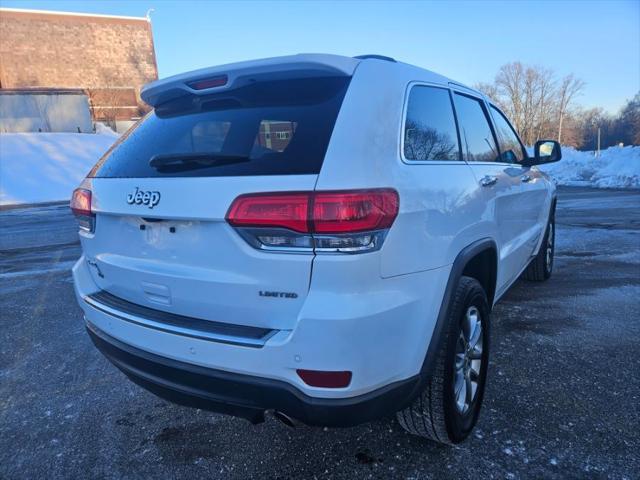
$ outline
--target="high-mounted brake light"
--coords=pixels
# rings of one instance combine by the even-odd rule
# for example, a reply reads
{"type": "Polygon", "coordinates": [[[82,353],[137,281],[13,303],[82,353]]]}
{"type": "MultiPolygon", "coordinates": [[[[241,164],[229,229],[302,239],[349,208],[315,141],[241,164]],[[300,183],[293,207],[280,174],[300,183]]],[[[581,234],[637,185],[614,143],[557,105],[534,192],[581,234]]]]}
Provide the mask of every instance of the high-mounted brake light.
{"type": "Polygon", "coordinates": [[[70,203],[70,207],[73,213],[76,217],[82,230],[89,231],[93,231],[95,215],[92,211],[92,194],[90,190],[81,188],[77,188],[73,192],[70,203]]]}
{"type": "Polygon", "coordinates": [[[228,80],[227,75],[221,75],[219,76],[197,80],[186,83],[191,88],[195,90],[201,90],[206,89],[223,86],[227,84],[228,80]]]}
{"type": "Polygon", "coordinates": [[[238,230],[245,239],[256,248],[275,250],[357,253],[379,249],[386,234],[397,216],[399,207],[399,197],[394,189],[374,189],[369,190],[264,193],[241,195],[232,204],[227,215],[227,221],[238,230]]]}

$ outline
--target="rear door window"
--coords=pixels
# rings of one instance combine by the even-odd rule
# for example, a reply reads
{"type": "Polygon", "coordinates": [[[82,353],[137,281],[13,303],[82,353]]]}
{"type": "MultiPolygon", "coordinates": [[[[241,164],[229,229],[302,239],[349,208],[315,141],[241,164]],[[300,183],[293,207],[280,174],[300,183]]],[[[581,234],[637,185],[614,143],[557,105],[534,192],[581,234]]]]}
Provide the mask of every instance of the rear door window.
{"type": "Polygon", "coordinates": [[[491,162],[499,160],[498,150],[496,144],[485,109],[481,100],[461,94],[457,93],[453,95],[460,134],[463,160],[468,161],[472,161],[491,162]]]}
{"type": "Polygon", "coordinates": [[[491,109],[501,152],[501,161],[507,163],[514,163],[522,161],[525,157],[525,151],[515,132],[500,110],[491,105],[491,109]]]}
{"type": "Polygon", "coordinates": [[[182,177],[311,174],[319,173],[342,101],[349,83],[349,77],[326,77],[254,82],[237,89],[203,97],[194,96],[184,97],[156,108],[138,126],[122,137],[98,163],[90,173],[92,177],[129,178],[176,176],[182,177]]]}
{"type": "Polygon", "coordinates": [[[413,86],[409,95],[404,133],[404,145],[403,152],[406,160],[418,161],[459,160],[459,148],[455,121],[449,91],[443,88],[424,86],[413,86]]]}

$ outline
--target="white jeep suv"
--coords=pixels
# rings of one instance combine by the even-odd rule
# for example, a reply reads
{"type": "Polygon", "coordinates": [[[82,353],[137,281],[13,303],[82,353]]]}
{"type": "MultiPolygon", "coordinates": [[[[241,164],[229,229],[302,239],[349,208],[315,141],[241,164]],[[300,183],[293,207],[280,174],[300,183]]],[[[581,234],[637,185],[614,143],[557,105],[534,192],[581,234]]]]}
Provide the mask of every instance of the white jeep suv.
{"type": "Polygon", "coordinates": [[[445,443],[458,443],[469,434],[478,418],[487,372],[491,308],[523,271],[534,281],[548,278],[553,268],[555,185],[533,165],[558,160],[561,155],[557,142],[539,141],[531,158],[503,113],[479,92],[426,70],[373,54],[356,58],[307,54],[225,65],[175,76],[146,85],[140,96],[154,109],[104,155],[73,195],[71,206],[79,221],[83,254],[73,269],[76,294],[92,341],[115,365],[140,386],[174,402],[260,421],[267,410],[286,422],[296,419],[310,425],[344,426],[358,424],[395,412],[406,430],[445,443]]]}

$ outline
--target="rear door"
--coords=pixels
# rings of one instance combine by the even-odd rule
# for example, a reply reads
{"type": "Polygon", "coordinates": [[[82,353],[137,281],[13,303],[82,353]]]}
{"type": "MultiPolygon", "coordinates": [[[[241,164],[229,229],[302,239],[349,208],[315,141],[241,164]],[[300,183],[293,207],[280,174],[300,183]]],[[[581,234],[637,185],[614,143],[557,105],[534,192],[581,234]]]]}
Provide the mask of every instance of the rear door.
{"type": "Polygon", "coordinates": [[[313,190],[349,80],[345,75],[255,82],[234,91],[205,96],[181,98],[158,107],[130,132],[98,163],[89,176],[96,219],[95,233],[82,235],[83,248],[95,281],[101,289],[130,302],[173,313],[214,321],[284,330],[293,328],[308,289],[313,256],[309,254],[279,253],[261,251],[249,245],[224,219],[234,198],[245,193],[313,190]]]}
{"type": "Polygon", "coordinates": [[[484,219],[493,223],[493,227],[498,244],[499,252],[497,290],[498,296],[519,273],[524,261],[522,246],[522,225],[520,219],[521,172],[519,166],[505,161],[500,154],[484,100],[463,92],[454,92],[454,102],[458,123],[463,158],[471,167],[478,183],[478,198],[486,207],[484,219]]]}

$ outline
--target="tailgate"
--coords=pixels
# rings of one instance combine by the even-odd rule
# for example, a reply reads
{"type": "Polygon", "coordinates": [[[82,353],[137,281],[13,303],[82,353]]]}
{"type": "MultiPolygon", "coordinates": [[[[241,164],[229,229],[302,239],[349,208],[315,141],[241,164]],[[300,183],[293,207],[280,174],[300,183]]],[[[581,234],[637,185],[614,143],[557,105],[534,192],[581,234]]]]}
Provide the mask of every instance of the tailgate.
{"type": "Polygon", "coordinates": [[[181,315],[220,322],[276,329],[292,329],[307,294],[313,256],[309,254],[291,254],[259,251],[247,244],[225,220],[226,213],[233,200],[240,194],[273,189],[274,183],[282,190],[312,190],[316,179],[315,175],[300,176],[224,178],[93,179],[91,184],[96,222],[95,234],[83,234],[83,248],[96,284],[103,290],[133,303],[181,315]],[[158,192],[161,200],[152,207],[127,203],[127,196],[136,191],[158,192]],[[267,292],[284,292],[293,295],[271,296],[267,292]]]}
{"type": "Polygon", "coordinates": [[[159,105],[134,128],[122,137],[91,171],[83,186],[91,190],[91,206],[95,219],[95,232],[82,234],[83,249],[96,283],[106,292],[129,302],[179,315],[218,322],[275,329],[293,329],[308,291],[313,253],[264,252],[251,246],[224,220],[228,210],[238,195],[263,192],[310,191],[314,188],[350,78],[339,71],[328,75],[303,69],[283,77],[281,72],[254,73],[244,77],[231,72],[221,78],[224,85],[198,90],[200,82],[179,77],[185,89],[178,98],[172,86],[171,100],[159,105]]]}

